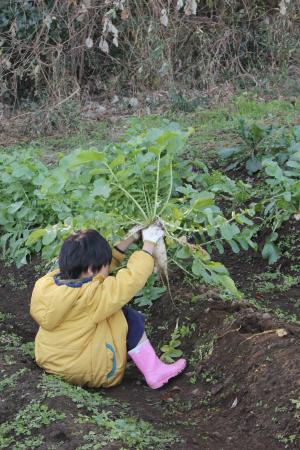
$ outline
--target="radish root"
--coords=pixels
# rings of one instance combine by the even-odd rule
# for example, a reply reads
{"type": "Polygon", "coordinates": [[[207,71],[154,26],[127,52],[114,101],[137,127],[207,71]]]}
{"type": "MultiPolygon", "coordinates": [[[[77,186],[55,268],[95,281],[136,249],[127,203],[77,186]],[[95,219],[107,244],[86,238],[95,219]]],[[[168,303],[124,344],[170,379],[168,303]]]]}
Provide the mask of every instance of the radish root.
{"type": "Polygon", "coordinates": [[[173,298],[171,292],[169,279],[168,272],[168,259],[167,255],[166,246],[163,238],[161,238],[157,243],[155,247],[152,255],[154,259],[155,263],[154,271],[157,273],[164,285],[166,281],[168,291],[170,296],[173,303],[173,298]]]}

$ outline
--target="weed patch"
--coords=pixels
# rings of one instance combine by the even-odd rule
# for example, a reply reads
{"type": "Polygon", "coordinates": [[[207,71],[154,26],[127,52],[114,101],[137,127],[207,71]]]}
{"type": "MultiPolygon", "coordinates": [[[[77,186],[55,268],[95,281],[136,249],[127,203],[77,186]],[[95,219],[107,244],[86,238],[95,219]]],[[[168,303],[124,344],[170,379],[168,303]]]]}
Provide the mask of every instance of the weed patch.
{"type": "Polygon", "coordinates": [[[1,382],[0,380],[0,391],[1,391],[7,388],[15,388],[17,384],[18,379],[26,372],[26,369],[24,368],[22,369],[21,369],[9,376],[4,378],[1,382]]]}
{"type": "Polygon", "coordinates": [[[21,438],[27,442],[24,445],[31,443],[32,447],[30,448],[36,448],[40,446],[43,441],[42,436],[32,438],[31,435],[34,431],[38,430],[42,427],[65,418],[65,414],[59,412],[49,408],[40,402],[35,400],[30,402],[27,406],[20,410],[16,416],[11,420],[0,425],[0,448],[11,448],[15,446],[19,448],[17,441],[21,438]],[[30,436],[30,438],[26,437],[30,436]]]}

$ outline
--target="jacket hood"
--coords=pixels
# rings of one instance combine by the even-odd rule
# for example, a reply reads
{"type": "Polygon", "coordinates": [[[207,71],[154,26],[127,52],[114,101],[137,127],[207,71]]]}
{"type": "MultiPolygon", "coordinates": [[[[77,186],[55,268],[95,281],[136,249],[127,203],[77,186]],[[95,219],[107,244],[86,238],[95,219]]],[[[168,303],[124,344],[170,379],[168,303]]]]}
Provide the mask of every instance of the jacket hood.
{"type": "Polygon", "coordinates": [[[76,285],[68,284],[59,281],[59,272],[56,270],[43,277],[36,282],[32,295],[30,313],[33,318],[40,326],[49,331],[50,331],[57,327],[63,320],[66,315],[74,305],[76,303],[82,292],[81,286],[85,283],[80,283],[76,285]]]}

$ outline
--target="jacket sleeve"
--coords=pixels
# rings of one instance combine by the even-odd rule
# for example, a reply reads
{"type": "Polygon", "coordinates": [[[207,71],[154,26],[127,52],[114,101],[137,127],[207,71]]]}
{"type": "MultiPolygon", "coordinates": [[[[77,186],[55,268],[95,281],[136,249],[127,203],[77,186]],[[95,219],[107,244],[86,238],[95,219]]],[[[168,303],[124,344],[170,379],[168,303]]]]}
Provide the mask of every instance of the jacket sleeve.
{"type": "Polygon", "coordinates": [[[126,268],[120,269],[115,277],[111,276],[107,277],[99,287],[95,290],[94,294],[89,302],[89,306],[91,307],[92,319],[96,324],[104,320],[118,311],[136,295],[144,286],[153,271],[154,263],[152,256],[142,251],[136,251],[131,256],[128,261],[126,268]]]}
{"type": "Polygon", "coordinates": [[[112,248],[112,261],[109,268],[109,273],[115,269],[125,257],[125,255],[117,250],[116,248],[112,248]]]}

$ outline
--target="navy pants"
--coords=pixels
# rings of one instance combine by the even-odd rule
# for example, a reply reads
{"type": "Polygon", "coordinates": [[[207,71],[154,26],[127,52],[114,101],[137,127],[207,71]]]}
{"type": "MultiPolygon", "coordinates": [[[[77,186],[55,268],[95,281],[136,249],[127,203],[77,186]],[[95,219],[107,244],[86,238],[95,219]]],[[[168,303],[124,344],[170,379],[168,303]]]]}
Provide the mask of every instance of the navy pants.
{"type": "Polygon", "coordinates": [[[127,344],[127,351],[129,351],[136,347],[144,333],[145,328],[144,321],[145,323],[144,317],[142,314],[134,309],[127,306],[123,306],[123,312],[127,321],[128,325],[127,344]]]}

